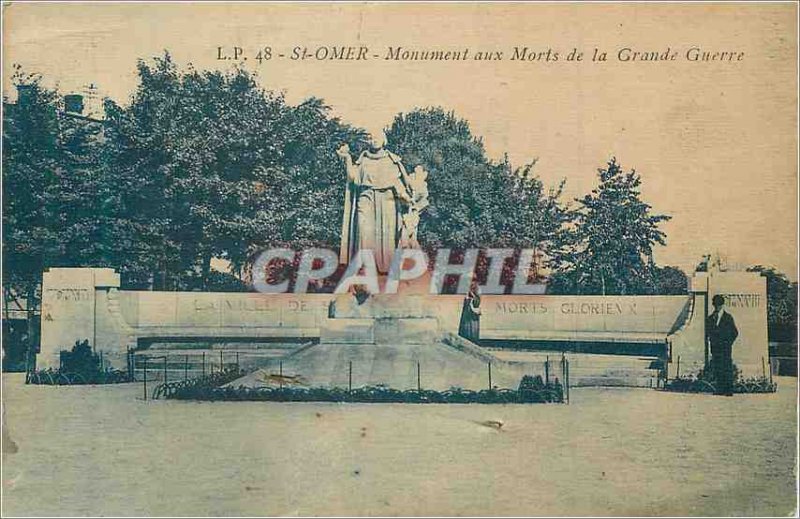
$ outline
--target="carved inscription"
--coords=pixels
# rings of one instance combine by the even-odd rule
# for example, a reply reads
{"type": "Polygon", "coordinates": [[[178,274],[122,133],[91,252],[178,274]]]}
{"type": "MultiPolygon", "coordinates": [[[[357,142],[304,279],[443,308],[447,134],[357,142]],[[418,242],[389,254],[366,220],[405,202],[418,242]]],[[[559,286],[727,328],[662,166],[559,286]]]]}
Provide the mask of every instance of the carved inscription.
{"type": "Polygon", "coordinates": [[[725,299],[727,305],[733,308],[759,308],[761,305],[761,294],[722,294],[725,299]]]}
{"type": "Polygon", "coordinates": [[[497,302],[495,308],[495,312],[503,314],[546,314],[554,311],[569,315],[637,315],[637,308],[635,302],[618,303],[616,302],[564,302],[554,308],[542,302],[497,302]]]}
{"type": "Polygon", "coordinates": [[[90,289],[79,289],[78,288],[70,289],[64,288],[66,289],[47,289],[46,291],[57,301],[91,301],[90,289]]]}

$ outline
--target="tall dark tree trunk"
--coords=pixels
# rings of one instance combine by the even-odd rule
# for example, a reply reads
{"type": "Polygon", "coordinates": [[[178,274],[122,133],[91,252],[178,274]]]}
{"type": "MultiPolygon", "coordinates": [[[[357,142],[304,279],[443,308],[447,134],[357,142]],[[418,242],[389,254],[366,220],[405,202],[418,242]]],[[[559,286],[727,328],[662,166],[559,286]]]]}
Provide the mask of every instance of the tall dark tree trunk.
{"type": "Polygon", "coordinates": [[[37,306],[36,301],[37,283],[30,283],[26,295],[27,331],[27,344],[25,345],[26,365],[26,380],[29,373],[36,370],[36,359],[39,331],[37,326],[37,322],[35,318],[35,311],[37,306]]]}
{"type": "Polygon", "coordinates": [[[206,253],[203,259],[202,270],[202,287],[204,291],[207,291],[209,287],[209,281],[211,266],[211,261],[212,257],[211,253],[206,253]]]}

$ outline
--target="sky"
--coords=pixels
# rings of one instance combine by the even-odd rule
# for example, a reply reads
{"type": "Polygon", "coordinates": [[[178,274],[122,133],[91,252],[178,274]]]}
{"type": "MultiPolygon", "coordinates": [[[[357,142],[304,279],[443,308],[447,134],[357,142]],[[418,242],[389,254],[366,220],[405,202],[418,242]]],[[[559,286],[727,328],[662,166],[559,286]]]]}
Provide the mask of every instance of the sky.
{"type": "Polygon", "coordinates": [[[691,271],[704,253],[719,253],[731,268],[757,264],[773,265],[797,280],[797,7],[793,4],[395,4],[4,4],[3,87],[8,92],[13,63],[43,75],[46,83],[68,93],[96,83],[100,93],[124,104],[137,85],[135,62],[170,52],[179,66],[224,70],[233,66],[233,60],[219,60],[219,47],[229,56],[237,45],[248,59],[239,64],[258,73],[262,87],[283,91],[293,105],[311,96],[322,97],[345,122],[370,129],[388,126],[396,114],[427,106],[441,106],[468,120],[475,135],[482,137],[489,156],[500,160],[506,152],[514,166],[538,159],[535,170],[548,186],[566,179],[565,201],[583,195],[596,186],[598,169],[612,156],[642,175],[642,196],[657,212],[673,216],[664,226],[668,245],[656,249],[656,262],[691,271]],[[469,50],[471,59],[477,52],[504,52],[501,61],[397,61],[384,59],[389,47],[409,49],[469,50]],[[369,59],[357,61],[290,60],[294,47],[307,48],[312,55],[320,46],[367,46],[369,59]],[[742,53],[742,60],[701,62],[684,59],[691,46],[710,52],[742,53]],[[676,53],[675,61],[619,61],[617,52],[625,47],[637,52],[676,53]],[[510,60],[515,48],[561,53],[558,62],[510,60]],[[585,53],[581,62],[564,60],[573,48],[585,53]],[[607,52],[608,62],[591,61],[594,48],[607,52]],[[274,58],[257,63],[257,52],[267,46],[274,58]]]}

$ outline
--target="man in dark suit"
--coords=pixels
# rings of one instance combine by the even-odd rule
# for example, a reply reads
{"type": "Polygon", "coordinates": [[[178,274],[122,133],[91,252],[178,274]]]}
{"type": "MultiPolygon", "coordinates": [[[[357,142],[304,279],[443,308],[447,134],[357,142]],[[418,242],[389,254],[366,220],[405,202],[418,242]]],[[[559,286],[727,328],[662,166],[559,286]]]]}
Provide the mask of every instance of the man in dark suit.
{"type": "Polygon", "coordinates": [[[729,396],[733,395],[733,375],[732,346],[738,334],[734,319],[725,309],[725,300],[722,295],[718,294],[711,299],[715,311],[707,318],[706,327],[712,357],[711,362],[716,383],[717,394],[729,396]]]}

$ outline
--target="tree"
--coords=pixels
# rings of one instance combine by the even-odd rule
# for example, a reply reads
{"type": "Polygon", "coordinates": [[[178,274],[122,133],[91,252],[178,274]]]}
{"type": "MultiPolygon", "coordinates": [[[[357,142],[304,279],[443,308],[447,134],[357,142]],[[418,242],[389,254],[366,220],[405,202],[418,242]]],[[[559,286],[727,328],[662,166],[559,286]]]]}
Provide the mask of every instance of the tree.
{"type": "Polygon", "coordinates": [[[40,77],[25,74],[18,68],[13,80],[20,96],[16,104],[4,99],[3,151],[3,228],[3,251],[4,283],[33,302],[43,269],[59,254],[61,238],[55,228],[57,202],[59,194],[59,178],[62,173],[57,110],[57,92],[42,87],[40,77]]]}
{"type": "Polygon", "coordinates": [[[796,341],[797,333],[797,322],[798,286],[797,282],[791,282],[785,274],[771,267],[756,265],[748,268],[747,272],[757,272],[767,279],[767,305],[768,333],[770,341],[792,342],[796,341]]]}
{"type": "Polygon", "coordinates": [[[97,267],[116,266],[120,260],[117,254],[116,239],[116,224],[119,212],[116,192],[105,155],[104,122],[61,112],[59,132],[59,157],[63,173],[59,178],[59,191],[56,223],[62,245],[59,262],[59,266],[93,266],[97,267]]]}
{"type": "Polygon", "coordinates": [[[291,247],[295,248],[316,247],[338,248],[339,244],[345,192],[345,172],[335,151],[344,142],[358,152],[366,148],[366,133],[330,116],[330,109],[321,99],[311,98],[296,106],[287,106],[279,127],[285,142],[282,147],[280,167],[276,172],[276,178],[265,187],[261,200],[269,203],[272,233],[259,235],[251,244],[251,248],[276,247],[291,247]]]}
{"type": "Polygon", "coordinates": [[[16,346],[30,354],[37,343],[35,314],[39,304],[42,271],[57,256],[59,248],[59,235],[54,225],[56,200],[58,196],[59,155],[58,122],[56,107],[57,93],[42,86],[40,77],[24,74],[18,67],[12,80],[18,91],[19,97],[16,104],[4,99],[3,122],[3,271],[4,311],[12,299],[24,299],[27,310],[27,332],[15,335],[25,338],[25,345],[9,344],[12,336],[7,311],[3,323],[4,347],[12,357],[16,346]]]}
{"type": "MultiPolygon", "coordinates": [[[[149,62],[138,62],[139,85],[126,107],[105,99],[106,120],[96,121],[63,112],[58,91],[43,88],[39,77],[18,72],[15,80],[21,93],[19,103],[5,103],[4,154],[5,225],[4,264],[8,277],[35,290],[46,266],[108,266],[120,270],[125,288],[188,289],[238,285],[209,272],[212,257],[227,258],[240,276],[255,253],[270,246],[337,246],[339,229],[330,222],[341,222],[344,191],[343,173],[334,151],[343,141],[358,149],[365,147],[364,133],[330,116],[330,110],[320,99],[310,99],[297,106],[287,106],[281,94],[259,89],[254,75],[239,69],[227,73],[180,70],[168,54],[149,62]]],[[[27,288],[5,291],[26,294],[27,288]]]]}
{"type": "Polygon", "coordinates": [[[633,170],[625,174],[616,159],[612,158],[605,167],[598,170],[600,184],[589,194],[575,201],[580,205],[571,212],[572,224],[568,233],[569,243],[558,259],[551,287],[552,293],[609,294],[648,294],[658,291],[656,277],[658,272],[653,260],[653,247],[657,244],[664,245],[666,236],[658,227],[660,223],[669,220],[669,216],[652,214],[650,205],[641,200],[640,193],[641,177],[633,170]]]}
{"type": "MultiPolygon", "coordinates": [[[[563,184],[548,190],[534,172],[535,160],[520,168],[513,169],[507,160],[497,164],[486,157],[482,140],[473,136],[467,121],[440,107],[414,110],[396,117],[387,132],[388,147],[402,157],[407,170],[421,164],[429,173],[428,182],[430,207],[423,213],[419,227],[419,242],[430,252],[440,248],[449,248],[458,251],[473,248],[537,248],[546,259],[557,246],[565,213],[559,201],[563,184]]],[[[485,267],[485,258],[481,255],[478,268],[485,267]]]]}
{"type": "Polygon", "coordinates": [[[113,234],[115,213],[105,202],[113,190],[108,181],[103,156],[102,122],[63,112],[58,91],[44,87],[40,76],[26,73],[17,65],[11,81],[19,92],[16,104],[4,98],[3,155],[3,232],[4,302],[7,306],[12,299],[24,299],[28,309],[28,341],[35,345],[38,332],[35,316],[39,306],[42,271],[53,266],[102,266],[113,264],[115,251],[113,234]]]}
{"type": "Polygon", "coordinates": [[[680,295],[687,294],[688,290],[688,277],[682,270],[676,267],[670,266],[661,267],[655,266],[652,270],[654,285],[652,294],[661,295],[680,295]]]}
{"type": "Polygon", "coordinates": [[[257,87],[251,75],[241,70],[225,73],[217,72],[179,71],[168,53],[151,64],[138,62],[140,83],[127,108],[110,107],[109,136],[116,150],[114,159],[123,191],[123,213],[133,233],[128,245],[131,261],[121,267],[129,275],[155,273],[155,283],[163,288],[186,288],[187,278],[199,277],[203,285],[208,278],[212,256],[222,256],[232,237],[247,239],[259,227],[265,230],[256,209],[257,183],[268,183],[278,167],[282,136],[276,123],[281,119],[284,106],[282,97],[268,94],[257,87]]]}
{"type": "Polygon", "coordinates": [[[266,91],[258,86],[254,75],[240,68],[230,72],[186,70],[181,72],[168,53],[150,63],[138,62],[140,84],[127,107],[109,106],[109,137],[119,185],[123,187],[123,227],[130,232],[120,241],[128,251],[130,260],[121,266],[127,278],[141,284],[153,276],[157,288],[209,288],[211,258],[226,258],[240,275],[256,252],[270,246],[333,245],[339,231],[330,223],[340,221],[344,186],[334,150],[343,141],[358,146],[361,133],[329,116],[328,109],[321,100],[311,99],[294,108],[287,105],[282,94],[266,91]]]}
{"type": "MultiPolygon", "coordinates": [[[[259,184],[257,201],[259,218],[264,224],[249,236],[239,237],[239,243],[234,246],[236,236],[231,236],[231,245],[227,250],[226,255],[242,278],[249,277],[253,261],[262,250],[277,247],[299,250],[310,247],[319,247],[338,250],[344,206],[345,186],[345,173],[335,151],[344,142],[357,152],[367,148],[366,133],[330,116],[330,108],[319,98],[310,98],[296,106],[286,106],[280,124],[284,145],[281,150],[281,165],[273,171],[271,182],[259,184]]],[[[272,265],[272,275],[282,279],[288,276],[291,283],[300,258],[299,254],[293,263],[272,265]]],[[[324,290],[333,290],[334,275],[325,285],[324,290]]]]}

